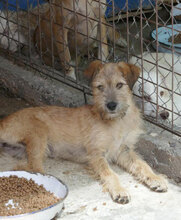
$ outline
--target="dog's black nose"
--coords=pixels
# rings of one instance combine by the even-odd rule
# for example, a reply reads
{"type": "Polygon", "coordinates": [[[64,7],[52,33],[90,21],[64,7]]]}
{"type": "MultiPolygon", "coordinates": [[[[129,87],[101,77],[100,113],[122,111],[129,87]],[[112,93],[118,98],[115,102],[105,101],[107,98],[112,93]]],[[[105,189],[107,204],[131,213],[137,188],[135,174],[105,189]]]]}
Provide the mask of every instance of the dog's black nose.
{"type": "Polygon", "coordinates": [[[164,120],[166,120],[169,116],[169,112],[165,111],[162,111],[160,114],[161,118],[164,120]]]}
{"type": "Polygon", "coordinates": [[[108,103],[107,104],[107,108],[112,111],[116,109],[117,103],[115,102],[110,102],[108,103]]]}

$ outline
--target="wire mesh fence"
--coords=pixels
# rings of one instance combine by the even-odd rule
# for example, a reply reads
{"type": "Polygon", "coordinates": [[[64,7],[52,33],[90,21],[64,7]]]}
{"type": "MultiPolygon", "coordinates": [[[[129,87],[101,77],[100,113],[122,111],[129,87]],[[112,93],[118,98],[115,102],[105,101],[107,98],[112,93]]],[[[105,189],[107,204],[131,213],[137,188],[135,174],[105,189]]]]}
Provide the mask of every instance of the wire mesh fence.
{"type": "Polygon", "coordinates": [[[89,62],[96,59],[100,59],[104,62],[111,62],[124,61],[133,63],[140,66],[142,70],[140,76],[133,89],[136,101],[146,119],[181,137],[181,44],[181,5],[179,1],[169,0],[106,0],[16,0],[2,0],[0,3],[0,45],[2,53],[37,70],[55,79],[68,84],[82,91],[85,95],[85,103],[86,101],[86,94],[92,94],[88,83],[84,76],[83,71],[89,62]]]}

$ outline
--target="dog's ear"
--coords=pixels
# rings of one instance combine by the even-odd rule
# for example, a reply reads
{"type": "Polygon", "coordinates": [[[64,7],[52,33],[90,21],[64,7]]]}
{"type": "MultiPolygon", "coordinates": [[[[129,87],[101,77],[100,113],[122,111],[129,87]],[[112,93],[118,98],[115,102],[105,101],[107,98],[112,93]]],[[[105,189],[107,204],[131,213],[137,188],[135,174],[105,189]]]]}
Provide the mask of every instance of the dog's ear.
{"type": "Polygon", "coordinates": [[[125,78],[130,89],[132,89],[135,83],[139,77],[140,75],[141,70],[138,66],[131,64],[123,62],[119,62],[118,65],[120,69],[121,67],[121,71],[123,74],[124,78],[125,78]]]}
{"type": "Polygon", "coordinates": [[[103,63],[99,60],[94,60],[96,61],[91,62],[88,67],[84,72],[84,74],[87,78],[92,80],[99,71],[103,66],[105,64],[101,64],[103,63]]]}

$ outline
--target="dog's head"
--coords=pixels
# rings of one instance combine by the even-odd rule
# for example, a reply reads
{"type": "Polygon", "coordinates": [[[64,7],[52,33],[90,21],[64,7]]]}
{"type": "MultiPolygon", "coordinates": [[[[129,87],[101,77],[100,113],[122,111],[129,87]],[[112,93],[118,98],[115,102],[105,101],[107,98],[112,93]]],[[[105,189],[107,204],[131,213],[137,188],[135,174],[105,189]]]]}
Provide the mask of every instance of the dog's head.
{"type": "Polygon", "coordinates": [[[156,74],[152,74],[151,77],[145,72],[144,73],[143,85],[142,83],[142,79],[139,79],[135,84],[133,88],[133,92],[137,95],[143,97],[143,100],[138,100],[138,104],[142,109],[142,104],[144,104],[144,114],[152,117],[156,117],[157,113],[160,118],[164,120],[168,119],[170,114],[168,110],[166,109],[171,109],[171,94],[166,88],[165,90],[166,85],[163,82],[160,76],[161,75],[158,75],[158,79],[157,78],[156,74]],[[158,86],[156,85],[157,83],[157,79],[158,81],[158,86]]]}
{"type": "Polygon", "coordinates": [[[92,85],[93,91],[94,103],[99,112],[101,112],[102,116],[107,119],[111,119],[115,118],[119,116],[123,117],[126,113],[127,109],[128,109],[131,97],[131,90],[134,84],[138,78],[140,73],[140,68],[134,65],[123,62],[103,64],[99,61],[93,61],[89,66],[85,73],[89,78],[92,77],[92,85]]]}

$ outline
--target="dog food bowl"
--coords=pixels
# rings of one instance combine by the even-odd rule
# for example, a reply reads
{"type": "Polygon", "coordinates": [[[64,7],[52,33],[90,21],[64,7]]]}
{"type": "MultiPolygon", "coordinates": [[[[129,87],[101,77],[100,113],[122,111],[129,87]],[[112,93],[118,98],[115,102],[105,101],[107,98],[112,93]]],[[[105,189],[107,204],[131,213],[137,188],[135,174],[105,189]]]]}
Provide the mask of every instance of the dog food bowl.
{"type": "Polygon", "coordinates": [[[0,220],[7,220],[11,219],[16,220],[50,220],[57,216],[60,216],[63,206],[63,202],[66,197],[67,197],[68,193],[68,189],[66,185],[60,180],[50,175],[45,175],[38,173],[33,173],[22,171],[9,171],[5,172],[0,172],[0,177],[3,177],[16,176],[20,178],[24,177],[24,178],[28,180],[32,179],[38,185],[43,185],[47,192],[48,191],[52,193],[57,197],[62,199],[60,201],[50,206],[43,209],[32,212],[18,215],[6,216],[0,216],[0,220]]]}

